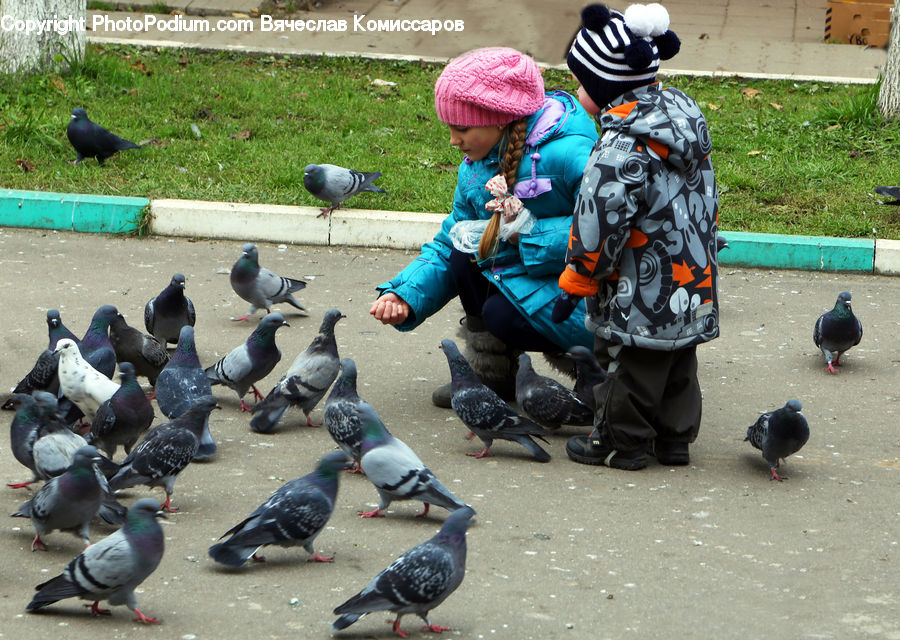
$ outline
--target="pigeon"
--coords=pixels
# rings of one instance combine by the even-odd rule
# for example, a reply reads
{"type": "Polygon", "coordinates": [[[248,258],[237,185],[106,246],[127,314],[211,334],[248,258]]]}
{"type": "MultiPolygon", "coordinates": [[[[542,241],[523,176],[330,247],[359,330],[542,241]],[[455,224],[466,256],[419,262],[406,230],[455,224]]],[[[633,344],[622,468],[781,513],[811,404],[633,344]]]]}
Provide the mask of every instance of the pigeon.
{"type": "Polygon", "coordinates": [[[359,464],[361,456],[362,430],[357,409],[361,406],[369,404],[357,394],[357,370],[355,362],[351,358],[346,358],[341,361],[341,371],[325,403],[323,418],[323,422],[332,438],[354,462],[354,466],[351,470],[361,471],[359,464]]]}
{"type": "Polygon", "coordinates": [[[450,628],[432,624],[428,618],[428,613],[442,603],[463,581],[466,561],[466,533],[475,512],[471,507],[464,507],[449,515],[435,536],[403,553],[373,579],[358,593],[336,608],[333,613],[341,615],[332,625],[332,631],[344,629],[369,613],[380,611],[391,611],[397,616],[393,623],[393,631],[404,638],[407,634],[400,629],[401,616],[412,613],[418,616],[426,623],[423,629],[437,634],[450,628]]]}
{"type": "MultiPolygon", "coordinates": [[[[157,379],[155,390],[157,403],[161,412],[168,418],[173,419],[186,412],[194,401],[204,396],[212,395],[212,387],[204,369],[200,363],[196,350],[193,326],[185,325],[181,329],[176,348],[169,361],[157,379]]],[[[209,417],[208,415],[201,436],[198,450],[193,461],[207,461],[215,455],[217,447],[209,428],[209,417]]]]}
{"type": "Polygon", "coordinates": [[[86,158],[95,157],[99,164],[117,152],[129,149],[140,149],[139,145],[115,135],[103,127],[91,121],[84,108],[75,108],[71,113],[71,117],[66,132],[68,140],[77,152],[77,159],[71,163],[76,165],[86,158]]]}
{"type": "Polygon", "coordinates": [[[517,402],[523,413],[532,420],[547,429],[554,430],[559,429],[563,424],[572,425],[593,425],[593,410],[579,398],[575,391],[569,389],[550,377],[540,375],[534,370],[530,356],[523,352],[519,357],[515,388],[517,402]]]}
{"type": "Polygon", "coordinates": [[[779,465],[779,460],[783,460],[800,450],[808,440],[810,434],[808,422],[801,412],[802,408],[800,401],[791,398],[784,407],[761,415],[754,424],[748,427],[745,441],[749,441],[754,448],[761,450],[764,458],[770,466],[772,480],[782,480],[786,477],[779,475],[776,470],[779,465]]]}
{"type": "Polygon", "coordinates": [[[860,343],[863,332],[861,322],[853,313],[851,307],[851,295],[848,291],[839,294],[833,309],[821,315],[816,322],[814,329],[813,338],[816,346],[820,348],[827,360],[826,372],[839,373],[833,366],[841,366],[840,358],[843,353],[860,343]]]}
{"type": "Polygon", "coordinates": [[[30,550],[38,549],[46,551],[46,546],[42,538],[54,530],[71,530],[83,540],[86,546],[90,544],[90,535],[89,524],[100,508],[103,496],[103,487],[107,482],[94,465],[101,460],[99,453],[95,447],[89,445],[79,448],[74,454],[71,466],[63,473],[47,481],[32,499],[21,506],[12,517],[30,517],[36,532],[30,550]]]}
{"type": "Polygon", "coordinates": [[[112,396],[99,407],[92,423],[86,439],[92,444],[103,450],[110,458],[114,456],[119,445],[123,446],[126,456],[143,433],[148,430],[154,418],[154,411],[151,403],[142,390],[136,379],[134,368],[130,362],[122,362],[119,366],[121,385],[112,396]]]}
{"type": "Polygon", "coordinates": [[[889,201],[884,203],[890,205],[900,205],[900,187],[896,186],[877,186],[874,190],[878,194],[887,196],[894,199],[893,201],[889,201]]]}
{"type": "Polygon", "coordinates": [[[318,217],[322,217],[331,213],[342,205],[345,200],[363,191],[382,193],[388,192],[374,185],[374,181],[381,177],[381,172],[361,172],[329,164],[310,164],[305,167],[303,180],[304,186],[310,194],[320,200],[330,203],[329,207],[322,209],[318,217]]]}
{"type": "Polygon", "coordinates": [[[60,354],[59,369],[60,391],[69,400],[78,406],[88,418],[92,420],[100,405],[111,397],[118,390],[119,385],[97,370],[84,359],[76,343],[69,339],[61,339],[58,344],[56,350],[60,354]]]}
{"type": "MultiPolygon", "coordinates": [[[[65,327],[60,318],[59,310],[49,309],[46,315],[49,337],[48,347],[40,355],[31,370],[16,386],[12,391],[13,394],[20,393],[28,394],[35,390],[47,391],[56,394],[59,386],[57,373],[59,355],[53,352],[59,339],[68,338],[77,342],[77,337],[65,327]]],[[[11,398],[1,407],[6,410],[14,409],[11,398]]]]}
{"type": "Polygon", "coordinates": [[[356,411],[362,427],[362,437],[360,466],[379,494],[380,502],[377,508],[369,512],[359,512],[363,518],[382,517],[381,511],[387,508],[393,500],[417,500],[424,503],[424,510],[417,517],[427,516],[431,503],[453,511],[467,506],[451,493],[424,464],[409,446],[389,433],[373,408],[367,402],[357,407],[356,411]]]}
{"type": "Polygon", "coordinates": [[[180,473],[185,469],[195,456],[199,443],[199,438],[208,415],[216,406],[216,400],[212,395],[197,399],[188,411],[170,422],[158,425],[150,429],[144,437],[124,460],[118,473],[109,480],[110,490],[118,490],[144,484],[150,487],[161,486],[165,490],[166,498],[163,508],[170,512],[176,511],[170,503],[175,481],[180,473]]]}
{"type": "Polygon", "coordinates": [[[325,526],[333,511],[338,488],[338,472],[348,467],[350,463],[343,451],[332,451],[321,458],[313,472],[283,485],[246,518],[223,535],[231,537],[210,547],[209,554],[215,561],[233,567],[240,567],[251,558],[258,562],[265,559],[256,552],[265,545],[276,545],[284,547],[301,546],[311,555],[310,561],[323,562],[332,562],[334,557],[324,557],[314,551],[313,542],[325,526]]]}
{"type": "Polygon", "coordinates": [[[603,368],[589,349],[580,345],[575,345],[568,350],[567,355],[575,361],[576,373],[575,392],[582,401],[593,410],[596,411],[596,403],[594,395],[594,388],[608,379],[608,372],[603,368]]]}
{"type": "Polygon", "coordinates": [[[84,437],[72,431],[53,416],[42,417],[42,424],[38,431],[38,436],[34,443],[33,453],[35,472],[42,479],[46,480],[62,474],[70,465],[77,450],[88,444],[84,437]]]}
{"type": "Polygon", "coordinates": [[[192,301],[184,295],[185,283],[185,276],[180,273],[175,273],[172,278],[169,285],[156,296],[146,303],[144,311],[144,321],[146,330],[165,348],[171,343],[177,343],[182,326],[195,326],[196,314],[192,301]]]}
{"type": "Polygon", "coordinates": [[[32,479],[27,481],[7,484],[12,488],[24,488],[40,479],[36,472],[34,464],[33,451],[34,444],[37,439],[40,426],[39,410],[32,395],[17,392],[10,400],[16,413],[10,425],[10,445],[14,458],[32,472],[32,479]]]}
{"type": "Polygon", "coordinates": [[[137,615],[134,620],[147,624],[160,622],[138,611],[134,591],[158,566],[164,553],[164,534],[156,518],[165,517],[158,502],[149,497],[135,502],[128,510],[124,526],[102,540],[88,547],[78,556],[70,562],[61,575],[36,586],[37,593],[26,607],[27,611],[35,611],[65,598],[76,597],[93,601],[91,608],[92,615],[110,615],[110,610],[99,608],[100,601],[107,600],[111,606],[124,604],[137,615]]]}
{"type": "Polygon", "coordinates": [[[247,411],[252,410],[244,403],[243,396],[251,389],[257,399],[262,400],[263,396],[255,386],[256,382],[266,377],[274,368],[281,359],[281,353],[275,342],[276,330],[283,326],[290,326],[280,313],[272,313],[264,318],[243,344],[235,348],[213,365],[207,367],[205,371],[211,385],[224,384],[236,392],[239,396],[242,410],[247,411]]]}
{"type": "Polygon", "coordinates": [[[109,336],[115,352],[118,363],[127,362],[132,364],[135,375],[147,378],[150,385],[154,387],[159,374],[165,366],[169,359],[166,349],[156,338],[128,325],[121,313],[117,313],[111,322],[109,328],[109,336]]]}
{"type": "Polygon", "coordinates": [[[243,316],[234,319],[234,321],[245,321],[260,308],[265,309],[268,315],[271,311],[271,304],[287,303],[301,311],[305,315],[305,309],[291,294],[306,287],[306,282],[298,279],[282,277],[259,265],[258,250],[254,244],[249,243],[242,246],[242,255],[231,268],[230,281],[232,288],[238,296],[251,304],[250,310],[243,316]]]}
{"type": "Polygon", "coordinates": [[[109,379],[113,378],[117,362],[115,350],[109,337],[109,326],[118,314],[117,309],[111,305],[103,305],[94,314],[90,324],[84,336],[78,346],[81,355],[85,361],[109,379]]]}
{"type": "Polygon", "coordinates": [[[313,423],[310,417],[310,413],[326,393],[338,374],[340,365],[334,331],[336,323],[346,316],[336,309],[331,309],[326,313],[316,336],[305,351],[299,354],[287,371],[264,399],[253,408],[253,413],[257,414],[251,421],[250,425],[253,430],[260,433],[272,433],[288,408],[293,405],[301,409],[305,415],[308,426],[320,426],[313,423]]]}
{"type": "Polygon", "coordinates": [[[449,363],[451,375],[451,406],[460,419],[485,445],[483,450],[477,453],[467,453],[468,456],[479,458],[492,455],[489,450],[494,439],[503,439],[517,442],[523,446],[540,462],[548,462],[551,456],[531,438],[535,437],[545,442],[544,438],[548,433],[545,429],[531,420],[520,415],[492,390],[484,385],[461,354],[453,341],[445,338],[440,345],[449,363]]]}
{"type": "Polygon", "coordinates": [[[726,237],[719,234],[717,234],[716,239],[716,244],[717,252],[721,251],[724,249],[730,248],[729,244],[726,237]]]}

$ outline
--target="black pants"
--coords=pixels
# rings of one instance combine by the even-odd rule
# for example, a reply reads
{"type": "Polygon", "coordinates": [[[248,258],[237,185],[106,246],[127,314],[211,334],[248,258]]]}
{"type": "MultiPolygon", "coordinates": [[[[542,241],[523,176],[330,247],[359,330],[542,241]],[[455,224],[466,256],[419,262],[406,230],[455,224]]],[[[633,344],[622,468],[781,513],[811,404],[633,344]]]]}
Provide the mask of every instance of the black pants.
{"type": "Polygon", "coordinates": [[[461,303],[467,315],[481,318],[488,331],[513,349],[523,351],[560,352],[560,347],[537,331],[497,287],[484,277],[481,270],[473,259],[473,255],[454,250],[450,254],[450,267],[461,303]]]}
{"type": "Polygon", "coordinates": [[[594,394],[597,405],[597,423],[601,438],[618,450],[631,451],[647,448],[654,439],[687,443],[693,442],[698,434],[702,410],[702,399],[697,373],[698,366],[695,347],[671,351],[660,351],[620,345],[597,339],[594,350],[599,362],[610,371],[607,381],[595,387],[594,394]]]}

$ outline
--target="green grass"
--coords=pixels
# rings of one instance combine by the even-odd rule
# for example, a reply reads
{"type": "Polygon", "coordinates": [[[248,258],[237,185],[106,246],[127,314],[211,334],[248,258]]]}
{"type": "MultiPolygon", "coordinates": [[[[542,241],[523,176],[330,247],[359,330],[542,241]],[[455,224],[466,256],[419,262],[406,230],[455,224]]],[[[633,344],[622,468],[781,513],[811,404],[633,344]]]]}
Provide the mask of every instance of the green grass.
{"type": "MultiPolygon", "coordinates": [[[[460,154],[450,147],[446,128],[435,118],[432,91],[441,67],[424,64],[341,58],[293,58],[179,50],[89,46],[84,59],[72,60],[67,74],[0,78],[0,187],[138,196],[312,205],[320,204],[302,188],[302,175],[305,164],[326,162],[385,173],[379,183],[390,195],[360,194],[350,206],[405,211],[449,211],[460,154]],[[72,168],[74,153],[64,136],[70,110],[83,105],[93,120],[134,141],[157,138],[142,150],[117,154],[101,167],[92,159],[72,168]],[[374,86],[375,78],[397,83],[393,86],[374,86]],[[203,138],[193,135],[190,124],[197,125],[203,138]]],[[[720,227],[732,230],[854,237],[900,237],[900,208],[881,205],[871,191],[876,185],[900,183],[900,122],[881,122],[874,103],[878,87],[747,80],[676,77],[666,80],[698,99],[709,121],[713,144],[713,160],[721,192],[720,227]]],[[[547,85],[575,89],[568,73],[547,71],[547,85]]]]}

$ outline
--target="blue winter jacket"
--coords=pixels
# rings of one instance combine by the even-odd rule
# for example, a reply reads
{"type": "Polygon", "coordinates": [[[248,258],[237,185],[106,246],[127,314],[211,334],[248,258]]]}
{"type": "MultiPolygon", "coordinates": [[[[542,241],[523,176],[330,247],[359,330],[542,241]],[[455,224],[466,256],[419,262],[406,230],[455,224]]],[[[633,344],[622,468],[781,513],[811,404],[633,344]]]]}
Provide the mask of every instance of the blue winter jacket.
{"type": "MultiPolygon", "coordinates": [[[[551,321],[552,306],[558,293],[557,278],[564,267],[573,210],[587,160],[598,136],[594,121],[573,96],[557,90],[548,94],[542,109],[529,118],[525,150],[518,171],[514,192],[537,219],[530,233],[518,235],[518,244],[502,242],[495,256],[480,261],[485,277],[491,280],[541,334],[565,349],[577,344],[592,348],[594,336],[584,326],[584,302],[567,321],[558,325],[551,321]]],[[[450,229],[460,220],[489,219],[491,214],[484,205],[494,197],[485,189],[485,183],[499,172],[499,144],[482,160],[473,163],[467,157],[460,166],[452,213],[444,220],[440,231],[432,241],[423,245],[420,255],[395,277],[377,287],[380,293],[393,292],[411,306],[411,313],[405,322],[395,327],[402,331],[412,330],[458,295],[448,266],[452,243],[449,236],[450,229]]]]}

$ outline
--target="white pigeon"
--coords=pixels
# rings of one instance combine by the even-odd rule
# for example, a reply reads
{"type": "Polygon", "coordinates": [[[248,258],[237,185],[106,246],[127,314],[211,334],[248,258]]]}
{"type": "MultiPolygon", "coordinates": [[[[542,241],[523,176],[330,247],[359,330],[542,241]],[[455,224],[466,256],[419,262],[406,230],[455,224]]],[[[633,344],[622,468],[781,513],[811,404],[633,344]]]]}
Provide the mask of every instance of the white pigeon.
{"type": "Polygon", "coordinates": [[[119,388],[119,384],[114,382],[101,373],[84,360],[77,345],[73,340],[67,338],[59,341],[55,350],[60,356],[58,371],[61,393],[80,408],[88,419],[92,421],[101,404],[110,399],[119,388]]]}

